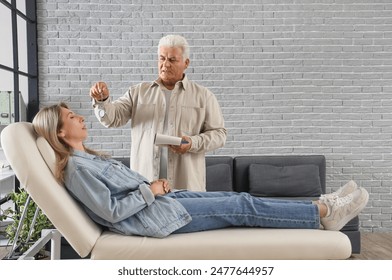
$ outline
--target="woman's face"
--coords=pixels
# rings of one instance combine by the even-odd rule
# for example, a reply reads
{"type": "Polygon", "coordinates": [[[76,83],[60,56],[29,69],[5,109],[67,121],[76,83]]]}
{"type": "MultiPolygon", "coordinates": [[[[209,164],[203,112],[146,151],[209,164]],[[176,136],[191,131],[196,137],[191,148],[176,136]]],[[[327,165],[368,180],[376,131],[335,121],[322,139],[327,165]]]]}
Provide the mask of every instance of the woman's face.
{"type": "Polygon", "coordinates": [[[66,143],[75,149],[80,149],[84,150],[83,146],[83,142],[87,137],[87,129],[84,122],[84,117],[76,114],[67,108],[61,107],[61,119],[63,124],[58,133],[58,136],[63,139],[66,143]]]}

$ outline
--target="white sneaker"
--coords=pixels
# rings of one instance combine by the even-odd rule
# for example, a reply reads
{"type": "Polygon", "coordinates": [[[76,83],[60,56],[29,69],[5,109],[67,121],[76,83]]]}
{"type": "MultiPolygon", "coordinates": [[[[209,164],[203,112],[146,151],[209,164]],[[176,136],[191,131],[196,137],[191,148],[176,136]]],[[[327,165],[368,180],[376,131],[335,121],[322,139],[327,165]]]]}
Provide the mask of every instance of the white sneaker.
{"type": "Polygon", "coordinates": [[[369,195],[365,188],[359,187],[353,192],[343,197],[336,197],[323,201],[327,206],[329,210],[329,215],[321,219],[321,223],[324,227],[325,230],[333,230],[337,231],[343,228],[345,224],[358,215],[365,207],[369,199],[369,195]]]}
{"type": "Polygon", "coordinates": [[[358,187],[356,183],[352,180],[350,180],[350,181],[336,191],[332,193],[327,194],[323,194],[320,196],[320,200],[324,202],[325,200],[332,199],[335,197],[342,197],[346,196],[351,193],[355,191],[358,187]]]}

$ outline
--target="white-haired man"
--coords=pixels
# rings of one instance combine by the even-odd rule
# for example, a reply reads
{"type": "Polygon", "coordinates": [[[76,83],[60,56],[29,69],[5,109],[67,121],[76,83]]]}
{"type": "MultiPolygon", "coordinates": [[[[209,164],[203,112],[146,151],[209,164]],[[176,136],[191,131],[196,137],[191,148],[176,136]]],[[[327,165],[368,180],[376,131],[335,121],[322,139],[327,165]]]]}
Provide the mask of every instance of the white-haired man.
{"type": "Polygon", "coordinates": [[[145,82],[130,87],[123,96],[112,102],[109,96],[108,86],[103,82],[95,83],[90,90],[90,95],[93,99],[93,108],[98,119],[105,127],[118,127],[124,125],[131,119],[131,168],[142,174],[151,181],[161,178],[167,178],[169,184],[175,188],[197,191],[205,191],[205,153],[221,147],[225,144],[227,134],[221,109],[215,96],[206,88],[188,79],[184,72],[190,64],[189,53],[189,45],[184,37],[177,35],[169,35],[160,39],[158,47],[158,67],[159,75],[158,79],[152,82],[145,82]],[[162,147],[153,144],[156,133],[180,137],[185,141],[179,146],[162,147]]]}

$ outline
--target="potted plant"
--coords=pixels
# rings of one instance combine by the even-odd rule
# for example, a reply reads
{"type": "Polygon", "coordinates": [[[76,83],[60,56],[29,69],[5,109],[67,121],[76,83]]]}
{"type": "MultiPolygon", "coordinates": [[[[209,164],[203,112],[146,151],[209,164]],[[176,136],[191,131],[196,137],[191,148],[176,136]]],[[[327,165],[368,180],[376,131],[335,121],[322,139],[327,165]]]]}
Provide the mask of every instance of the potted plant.
{"type": "MultiPolygon", "coordinates": [[[[37,206],[31,199],[30,202],[27,206],[27,210],[25,218],[22,222],[22,226],[17,240],[18,244],[14,253],[18,256],[26,252],[31,245],[41,237],[41,230],[53,228],[52,224],[42,211],[39,210],[38,214],[35,218],[35,222],[31,230],[31,225],[34,218],[37,206]]],[[[10,194],[10,200],[14,201],[15,209],[9,208],[0,213],[0,221],[3,221],[7,219],[11,219],[11,223],[5,228],[5,234],[8,239],[9,237],[9,242],[13,244],[15,240],[18,226],[21,221],[21,217],[24,210],[28,195],[25,190],[20,190],[20,192],[15,192],[10,194]]],[[[44,250],[39,256],[35,256],[38,258],[45,256],[44,250]]]]}

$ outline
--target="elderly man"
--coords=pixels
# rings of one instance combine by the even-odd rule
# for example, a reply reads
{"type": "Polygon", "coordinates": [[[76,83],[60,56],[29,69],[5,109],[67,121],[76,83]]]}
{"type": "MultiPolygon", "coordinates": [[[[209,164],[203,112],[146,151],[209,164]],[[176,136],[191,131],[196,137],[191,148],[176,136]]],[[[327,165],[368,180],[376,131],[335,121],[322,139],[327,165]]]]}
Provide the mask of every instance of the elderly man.
{"type": "Polygon", "coordinates": [[[189,53],[189,45],[184,37],[176,35],[169,35],[160,39],[158,47],[158,64],[159,78],[152,82],[144,82],[129,88],[123,96],[112,102],[109,96],[108,86],[103,82],[95,83],[90,90],[90,95],[93,99],[93,106],[98,119],[105,127],[118,127],[124,125],[131,119],[131,135],[132,139],[131,154],[131,168],[139,172],[151,181],[165,177],[173,188],[197,191],[205,191],[205,153],[223,146],[226,140],[226,132],[222,112],[215,96],[208,89],[189,80],[184,72],[190,64],[189,53]],[[180,137],[184,140],[182,144],[178,146],[161,147],[154,144],[154,140],[156,133],[180,137]]]}

